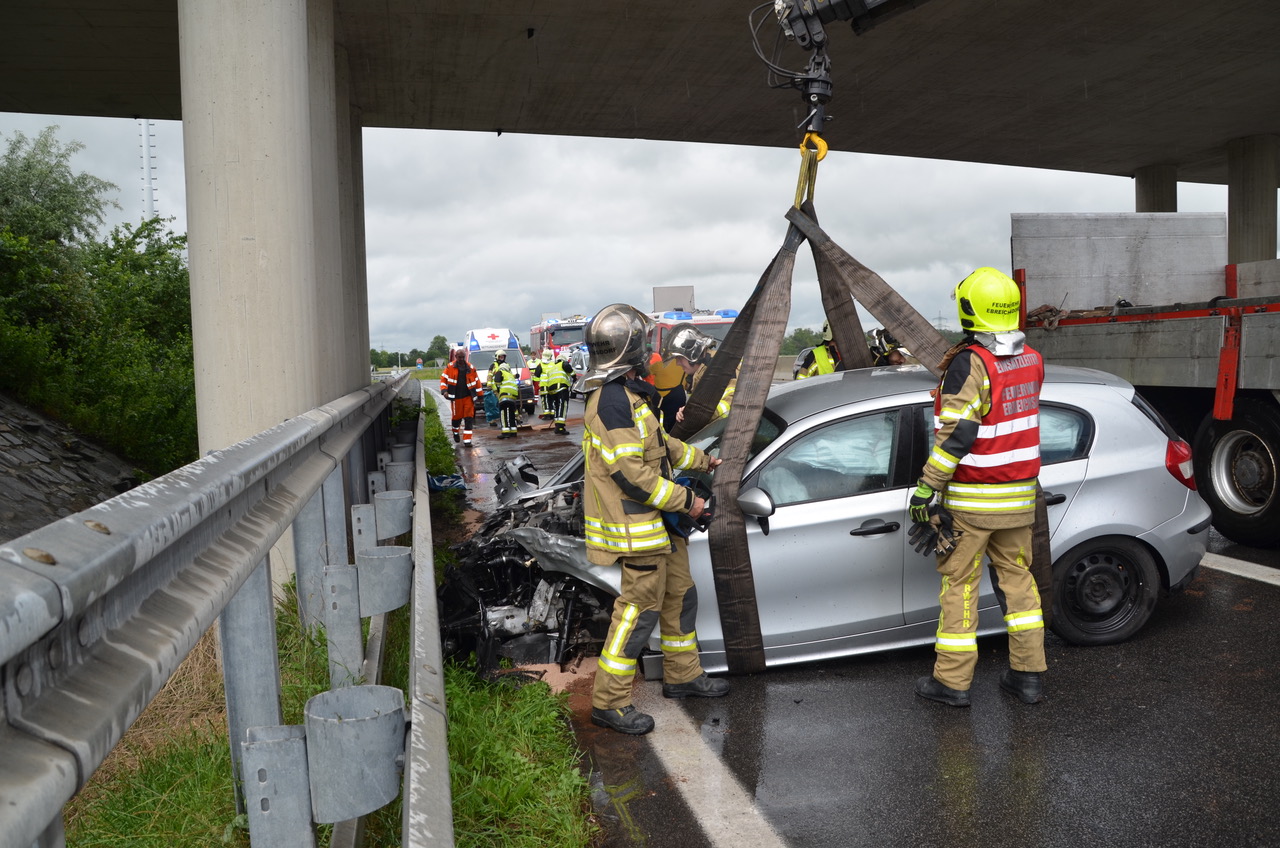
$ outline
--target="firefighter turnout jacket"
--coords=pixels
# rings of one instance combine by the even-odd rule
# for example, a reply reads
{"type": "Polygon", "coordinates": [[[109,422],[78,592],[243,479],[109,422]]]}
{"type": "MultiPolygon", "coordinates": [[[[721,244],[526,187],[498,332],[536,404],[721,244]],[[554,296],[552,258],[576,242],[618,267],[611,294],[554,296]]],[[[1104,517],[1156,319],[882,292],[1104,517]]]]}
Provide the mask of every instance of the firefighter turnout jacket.
{"type": "Polygon", "coordinates": [[[509,364],[503,362],[494,364],[490,371],[489,381],[493,389],[500,400],[518,400],[519,392],[518,380],[509,364]]]}
{"type": "Polygon", "coordinates": [[[644,380],[619,378],[605,384],[590,394],[585,405],[583,447],[585,458],[584,513],[588,561],[598,565],[612,565],[620,556],[667,553],[674,548],[661,512],[688,513],[694,502],[694,491],[674,482],[675,472],[685,470],[706,471],[710,460],[704,452],[664,433],[653,408],[658,402],[658,391],[644,380]]]}
{"type": "Polygon", "coordinates": [[[535,369],[540,379],[540,388],[543,393],[551,394],[569,389],[573,373],[566,363],[557,360],[550,363],[540,363],[535,369]]]}
{"type": "Polygon", "coordinates": [[[1025,515],[1029,520],[1035,508],[1036,482],[1040,467],[1038,407],[1040,389],[1044,379],[1044,366],[1040,354],[1025,344],[1017,355],[998,357],[979,344],[972,344],[958,353],[947,368],[935,398],[935,441],[922,475],[924,482],[942,494],[942,502],[950,511],[993,516],[1025,515]]]}

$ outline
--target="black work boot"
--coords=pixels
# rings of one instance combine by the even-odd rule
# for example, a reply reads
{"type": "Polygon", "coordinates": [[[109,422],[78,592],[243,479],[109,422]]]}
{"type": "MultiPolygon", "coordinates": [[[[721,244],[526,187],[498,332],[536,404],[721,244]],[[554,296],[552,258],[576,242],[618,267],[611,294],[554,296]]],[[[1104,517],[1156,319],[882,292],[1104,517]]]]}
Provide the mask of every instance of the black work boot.
{"type": "Polygon", "coordinates": [[[1023,703],[1030,704],[1040,703],[1045,700],[1040,672],[1020,671],[1009,669],[1004,672],[1000,680],[1000,686],[1002,690],[1019,698],[1023,703]]]}
{"type": "Polygon", "coordinates": [[[671,699],[678,699],[688,697],[721,697],[728,694],[730,686],[727,680],[711,678],[704,672],[700,676],[682,684],[670,684],[664,683],[662,688],[664,697],[671,699]]]}
{"type": "Polygon", "coordinates": [[[628,704],[624,708],[606,709],[592,708],[591,717],[592,723],[604,727],[629,735],[645,735],[654,729],[655,724],[652,717],[639,711],[632,705],[628,704]]]}
{"type": "Polygon", "coordinates": [[[915,688],[916,694],[924,698],[955,707],[970,707],[970,696],[967,690],[955,690],[944,685],[930,675],[921,677],[916,681],[915,688]]]}

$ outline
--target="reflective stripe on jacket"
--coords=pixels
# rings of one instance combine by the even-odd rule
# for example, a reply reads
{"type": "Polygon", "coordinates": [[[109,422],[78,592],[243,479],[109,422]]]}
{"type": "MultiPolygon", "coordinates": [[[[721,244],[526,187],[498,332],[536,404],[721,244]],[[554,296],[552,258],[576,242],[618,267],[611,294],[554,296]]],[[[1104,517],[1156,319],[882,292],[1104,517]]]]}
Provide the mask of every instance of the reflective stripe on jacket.
{"type": "Polygon", "coordinates": [[[587,399],[584,415],[583,449],[585,454],[584,513],[587,556],[593,564],[613,564],[618,556],[669,551],[673,548],[661,512],[688,512],[694,501],[693,491],[672,481],[677,470],[707,470],[709,458],[702,451],[664,434],[650,405],[650,395],[656,403],[657,391],[643,381],[616,379],[593,391],[587,399]]]}
{"type": "Polygon", "coordinates": [[[517,399],[519,394],[518,381],[510,366],[504,362],[491,370],[489,376],[490,382],[495,388],[497,394],[500,399],[517,399]]]}
{"type": "Polygon", "coordinates": [[[811,348],[812,362],[808,364],[796,375],[796,380],[835,372],[839,361],[832,356],[828,343],[823,343],[811,348]]]}
{"type": "Polygon", "coordinates": [[[453,399],[476,396],[480,396],[484,393],[479,383],[477,371],[468,365],[466,379],[460,381],[456,361],[445,368],[442,373],[439,388],[442,395],[449,399],[453,399]]]}
{"type": "Polygon", "coordinates": [[[554,393],[568,388],[570,384],[570,378],[563,363],[556,361],[549,364],[542,364],[541,383],[541,390],[548,393],[554,393]]]}
{"type": "Polygon", "coordinates": [[[963,351],[949,364],[935,399],[935,441],[922,475],[925,482],[935,489],[944,490],[943,503],[950,509],[963,512],[996,513],[1023,512],[1034,508],[1036,479],[1040,466],[1038,415],[1039,396],[1045,373],[1040,355],[1026,345],[1018,355],[998,357],[976,343],[963,351]]]}

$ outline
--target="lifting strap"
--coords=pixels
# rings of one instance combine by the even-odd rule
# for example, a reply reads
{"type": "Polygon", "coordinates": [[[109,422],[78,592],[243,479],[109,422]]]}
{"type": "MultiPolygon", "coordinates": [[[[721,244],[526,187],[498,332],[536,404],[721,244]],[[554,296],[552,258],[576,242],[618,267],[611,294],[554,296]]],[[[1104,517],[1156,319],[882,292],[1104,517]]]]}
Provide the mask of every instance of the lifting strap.
{"type": "Polygon", "coordinates": [[[722,462],[712,479],[716,515],[709,528],[712,569],[729,673],[736,674],[754,673],[765,669],[765,657],[744,516],[737,502],[745,466],[770,387],[791,306],[791,285],[797,249],[804,239],[794,226],[789,227],[783,244],[761,278],[685,408],[685,417],[672,434],[695,432],[710,419],[711,412],[740,361],[741,370],[718,453],[722,462]]]}
{"type": "MultiPolygon", "coordinates": [[[[793,208],[787,212],[787,219],[802,232],[809,241],[819,273],[820,283],[824,272],[834,276],[847,293],[861,304],[891,333],[909,347],[920,363],[937,376],[942,375],[938,364],[950,346],[942,335],[877,274],[836,245],[814,220],[801,209],[793,208]]],[[[860,346],[865,348],[865,340],[860,346]]]]}
{"type": "MultiPolygon", "coordinates": [[[[826,153],[826,143],[811,132],[801,144],[802,163],[795,204],[785,215],[790,223],[783,244],[762,276],[686,404],[682,421],[671,428],[672,435],[683,440],[708,424],[731,378],[739,377],[720,445],[721,465],[712,480],[716,515],[709,528],[712,569],[729,673],[753,673],[765,669],[765,656],[744,515],[738,503],[742,476],[771,385],[790,312],[792,279],[797,249],[807,238],[813,252],[823,304],[846,370],[872,364],[855,303],[861,303],[888,331],[908,345],[923,366],[940,377],[940,363],[950,346],[943,336],[877,274],[844,251],[818,225],[812,201],[817,164],[826,153]]],[[[1033,535],[1033,573],[1040,591],[1046,626],[1052,613],[1051,573],[1046,506],[1040,492],[1033,535]]]]}
{"type": "MultiPolygon", "coordinates": [[[[827,257],[815,249],[813,254],[822,303],[835,344],[841,358],[841,371],[872,366],[872,357],[855,303],[847,287],[841,281],[838,272],[827,257]]],[[[816,223],[817,217],[811,201],[807,201],[798,208],[807,216],[816,223]]]]}

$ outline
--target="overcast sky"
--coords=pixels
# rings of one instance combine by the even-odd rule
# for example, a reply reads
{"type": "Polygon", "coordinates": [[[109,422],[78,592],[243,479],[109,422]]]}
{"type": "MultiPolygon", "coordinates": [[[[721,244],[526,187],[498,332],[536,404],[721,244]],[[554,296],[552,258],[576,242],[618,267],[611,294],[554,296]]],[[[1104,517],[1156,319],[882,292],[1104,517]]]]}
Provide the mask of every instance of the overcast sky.
{"type": "MultiPolygon", "coordinates": [[[[529,327],[547,312],[588,314],[619,300],[650,311],[654,286],[693,285],[698,308],[740,308],[781,244],[787,226],[783,216],[794,200],[800,157],[796,149],[366,128],[363,139],[371,345],[388,351],[425,349],[437,333],[455,341],[474,327],[509,327],[526,343],[529,327]]],[[[814,203],[823,227],[836,243],[879,274],[933,323],[956,326],[950,290],[968,271],[985,264],[1010,272],[1009,217],[1012,212],[1133,212],[1131,179],[1017,168],[832,152],[819,167],[814,203]]],[[[18,130],[30,137],[56,123],[61,142],[85,144],[72,166],[118,185],[111,225],[145,217],[140,121],[0,113],[0,135],[7,141],[18,130]]],[[[155,122],[153,126],[157,215],[174,218],[173,230],[185,232],[185,200],[180,122],[155,122]]],[[[796,265],[790,327],[820,327],[823,317],[812,259],[802,246],[796,265]]],[[[1180,212],[1226,212],[1226,188],[1182,183],[1179,187],[1180,212]]]]}

